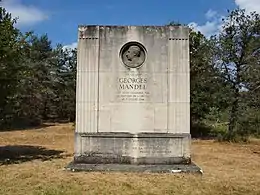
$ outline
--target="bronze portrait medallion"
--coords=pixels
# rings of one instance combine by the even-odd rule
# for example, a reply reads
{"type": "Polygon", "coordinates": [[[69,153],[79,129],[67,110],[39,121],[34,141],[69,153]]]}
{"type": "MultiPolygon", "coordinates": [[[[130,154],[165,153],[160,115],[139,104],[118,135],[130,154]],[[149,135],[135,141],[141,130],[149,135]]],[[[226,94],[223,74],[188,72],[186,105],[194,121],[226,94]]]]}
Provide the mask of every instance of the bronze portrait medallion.
{"type": "Polygon", "coordinates": [[[125,44],[122,48],[120,53],[122,61],[127,67],[132,68],[137,68],[141,66],[144,62],[146,57],[146,54],[144,46],[139,43],[135,42],[130,42],[126,44],[125,44]]]}

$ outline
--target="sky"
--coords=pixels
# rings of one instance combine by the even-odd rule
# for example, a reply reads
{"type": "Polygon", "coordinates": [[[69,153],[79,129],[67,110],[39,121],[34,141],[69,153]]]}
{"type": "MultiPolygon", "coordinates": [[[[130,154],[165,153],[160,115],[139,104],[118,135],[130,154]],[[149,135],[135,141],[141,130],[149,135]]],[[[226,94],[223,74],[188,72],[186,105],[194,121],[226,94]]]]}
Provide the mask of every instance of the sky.
{"type": "Polygon", "coordinates": [[[176,21],[183,24],[187,24],[200,31],[207,36],[217,33],[219,31],[221,18],[227,14],[227,10],[231,10],[237,7],[244,9],[248,12],[255,11],[260,13],[260,0],[172,0],[109,0],[77,0],[73,1],[59,0],[3,0],[0,3],[7,11],[11,13],[13,17],[18,17],[17,27],[24,32],[29,31],[33,31],[38,35],[47,34],[54,45],[61,44],[67,47],[75,47],[77,40],[77,31],[78,25],[165,25],[172,21],[176,21]]]}

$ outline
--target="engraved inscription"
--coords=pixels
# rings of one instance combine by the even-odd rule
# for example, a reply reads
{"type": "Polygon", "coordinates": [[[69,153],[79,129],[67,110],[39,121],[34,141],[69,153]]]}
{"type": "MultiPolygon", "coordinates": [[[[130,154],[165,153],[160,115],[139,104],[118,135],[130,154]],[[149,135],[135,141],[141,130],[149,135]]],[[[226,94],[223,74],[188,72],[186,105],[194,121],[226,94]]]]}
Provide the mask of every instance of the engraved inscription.
{"type": "Polygon", "coordinates": [[[162,144],[158,143],[155,141],[150,141],[146,142],[136,140],[132,140],[133,148],[131,149],[136,150],[141,154],[158,155],[168,154],[172,154],[172,152],[169,148],[169,146],[162,144]],[[134,146],[137,145],[139,146],[134,146]],[[137,142],[139,143],[136,143],[137,142]]]}
{"type": "Polygon", "coordinates": [[[146,147],[142,147],[138,146],[140,147],[133,147],[133,150],[137,150],[140,152],[138,153],[145,154],[170,154],[173,152],[167,149],[168,148],[163,148],[160,146],[154,146],[146,147]]]}
{"type": "Polygon", "coordinates": [[[133,91],[131,92],[122,92],[118,94],[117,93],[117,98],[121,100],[121,101],[134,102],[132,101],[140,102],[144,101],[145,102],[149,101],[150,94],[148,93],[150,92],[137,92],[133,91]]]}
{"type": "Polygon", "coordinates": [[[142,90],[142,89],[144,90],[146,89],[147,79],[148,78],[119,78],[118,80],[120,89],[124,90],[125,89],[142,90]]]}
{"type": "Polygon", "coordinates": [[[150,93],[147,88],[148,88],[147,83],[148,85],[148,78],[144,77],[143,77],[140,75],[125,75],[130,77],[119,77],[117,80],[117,88],[118,93],[116,95],[116,99],[117,101],[126,102],[146,102],[150,100],[150,93]]]}

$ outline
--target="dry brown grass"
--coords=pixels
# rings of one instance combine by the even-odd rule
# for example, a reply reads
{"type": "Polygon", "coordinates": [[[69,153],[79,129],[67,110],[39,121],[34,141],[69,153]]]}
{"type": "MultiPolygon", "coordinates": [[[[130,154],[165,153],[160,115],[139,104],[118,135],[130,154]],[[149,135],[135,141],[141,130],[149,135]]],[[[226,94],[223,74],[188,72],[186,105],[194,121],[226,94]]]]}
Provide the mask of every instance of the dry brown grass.
{"type": "MultiPolygon", "coordinates": [[[[4,146],[24,145],[36,147],[33,154],[25,154],[15,161],[20,163],[13,164],[11,159],[6,159],[2,156],[0,163],[11,163],[0,165],[0,195],[16,194],[14,195],[47,194],[51,195],[58,194],[67,195],[92,194],[122,194],[126,195],[135,194],[179,194],[186,194],[190,195],[203,194],[212,195],[248,194],[260,195],[260,141],[256,140],[248,144],[241,145],[241,144],[218,143],[211,141],[193,141],[192,149],[193,151],[193,159],[204,171],[204,176],[194,175],[149,174],[117,173],[73,173],[62,170],[72,159],[74,146],[73,129],[71,125],[57,125],[39,129],[23,131],[0,132],[0,150],[4,146]],[[46,151],[38,155],[36,151],[40,150],[37,146],[44,147],[46,151]],[[61,154],[51,154],[50,150],[58,150],[65,151],[61,154]]],[[[2,155],[10,154],[10,151],[2,151],[2,155]]],[[[14,157],[20,152],[11,151],[14,157]]],[[[15,150],[20,147],[25,146],[17,146],[15,150]]]]}

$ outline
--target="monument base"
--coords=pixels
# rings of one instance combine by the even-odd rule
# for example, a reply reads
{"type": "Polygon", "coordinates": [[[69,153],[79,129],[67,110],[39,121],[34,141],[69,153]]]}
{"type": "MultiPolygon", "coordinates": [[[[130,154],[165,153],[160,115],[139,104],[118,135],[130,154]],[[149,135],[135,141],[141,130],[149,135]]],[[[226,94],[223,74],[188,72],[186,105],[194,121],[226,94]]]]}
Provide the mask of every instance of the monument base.
{"type": "Polygon", "coordinates": [[[203,173],[201,169],[195,164],[194,163],[186,164],[163,165],[143,165],[123,164],[79,164],[74,162],[70,162],[65,168],[66,170],[76,172],[84,171],[87,172],[133,172],[154,173],[196,173],[201,174],[203,173]]]}
{"type": "Polygon", "coordinates": [[[191,164],[190,153],[190,134],[153,133],[139,133],[135,134],[125,133],[101,133],[76,133],[75,136],[76,141],[75,148],[74,162],[78,164],[122,164],[145,165],[158,165],[187,164],[191,164]]]}
{"type": "Polygon", "coordinates": [[[76,151],[75,149],[74,161],[69,164],[66,168],[67,170],[76,171],[107,171],[130,172],[137,172],[182,173],[202,173],[201,169],[193,163],[191,162],[190,153],[190,134],[152,133],[140,133],[136,134],[124,133],[101,133],[76,133],[75,136],[76,141],[75,143],[76,151]]]}

